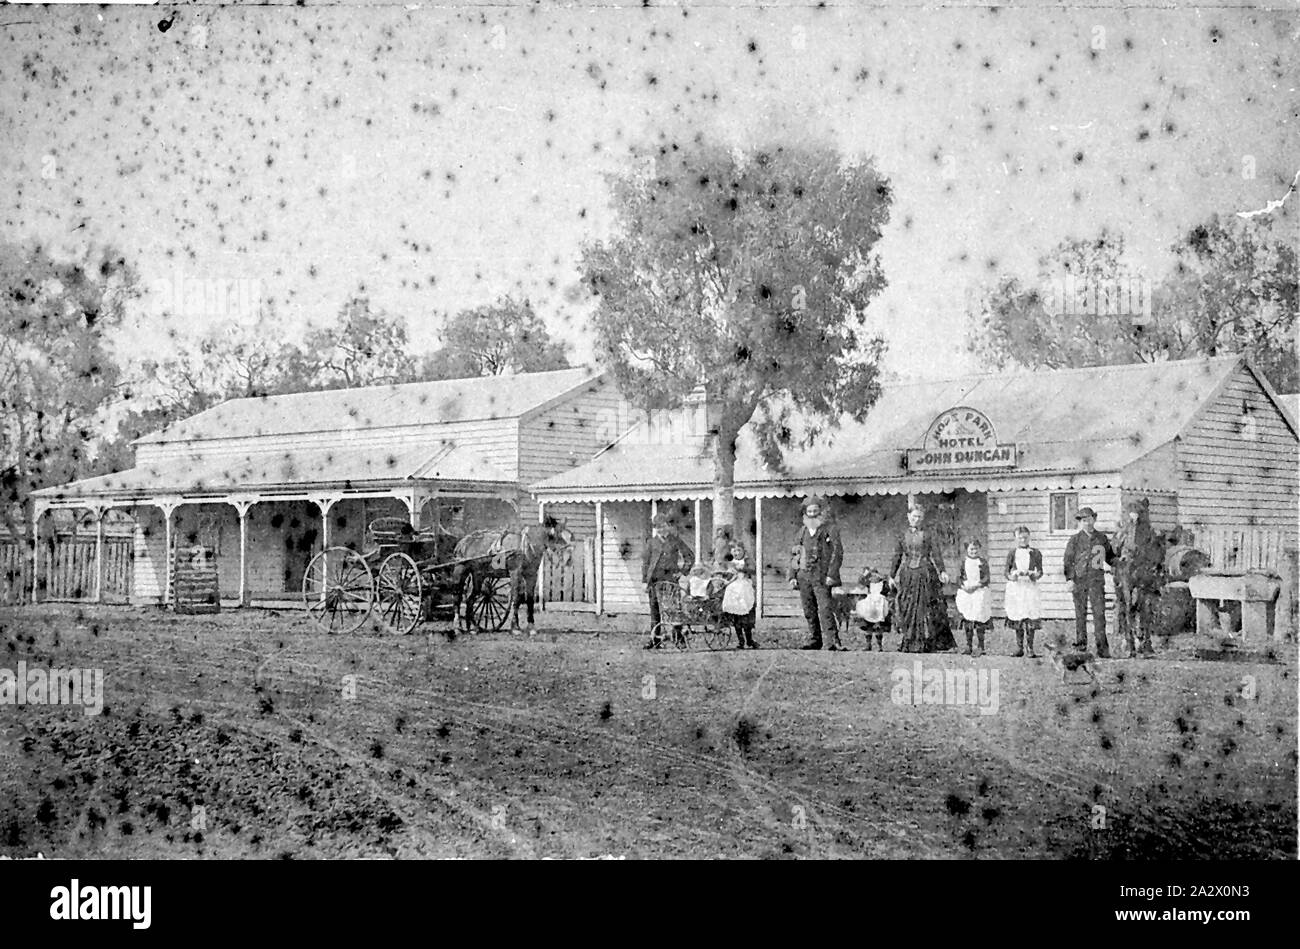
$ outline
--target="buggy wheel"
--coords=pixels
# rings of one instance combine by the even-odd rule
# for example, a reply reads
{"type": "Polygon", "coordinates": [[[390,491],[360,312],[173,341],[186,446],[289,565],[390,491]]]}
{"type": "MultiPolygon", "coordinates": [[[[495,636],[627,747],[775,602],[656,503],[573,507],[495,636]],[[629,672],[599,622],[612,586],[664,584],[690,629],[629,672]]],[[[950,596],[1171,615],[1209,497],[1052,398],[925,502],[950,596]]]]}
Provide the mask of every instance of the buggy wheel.
{"type": "Polygon", "coordinates": [[[317,554],[308,565],[303,578],[303,595],[305,608],[316,626],[327,633],[348,633],[360,628],[369,616],[374,601],[374,576],[369,565],[363,557],[355,551],[344,547],[331,547],[317,554]]]}
{"type": "Polygon", "coordinates": [[[424,591],[419,569],[413,559],[405,553],[395,552],[385,558],[380,567],[377,579],[377,596],[380,616],[394,633],[408,635],[420,620],[424,591]]]}
{"type": "Polygon", "coordinates": [[[510,579],[489,574],[483,578],[473,610],[473,621],[478,630],[499,631],[505,626],[510,614],[512,589],[510,579]]]}

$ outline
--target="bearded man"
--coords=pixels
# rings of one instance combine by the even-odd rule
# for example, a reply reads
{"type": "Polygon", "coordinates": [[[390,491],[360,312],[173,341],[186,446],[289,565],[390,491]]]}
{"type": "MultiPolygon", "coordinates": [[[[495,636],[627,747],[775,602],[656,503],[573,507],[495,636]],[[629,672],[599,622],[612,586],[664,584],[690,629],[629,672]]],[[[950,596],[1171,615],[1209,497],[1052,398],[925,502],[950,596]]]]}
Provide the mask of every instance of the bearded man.
{"type": "Polygon", "coordinates": [[[810,497],[804,502],[802,510],[802,526],[798,541],[792,551],[793,556],[790,586],[798,589],[809,632],[809,640],[800,648],[808,650],[824,648],[828,651],[842,651],[831,590],[841,584],[840,573],[843,557],[843,548],[839,531],[833,520],[826,499],[819,497],[810,497]]]}

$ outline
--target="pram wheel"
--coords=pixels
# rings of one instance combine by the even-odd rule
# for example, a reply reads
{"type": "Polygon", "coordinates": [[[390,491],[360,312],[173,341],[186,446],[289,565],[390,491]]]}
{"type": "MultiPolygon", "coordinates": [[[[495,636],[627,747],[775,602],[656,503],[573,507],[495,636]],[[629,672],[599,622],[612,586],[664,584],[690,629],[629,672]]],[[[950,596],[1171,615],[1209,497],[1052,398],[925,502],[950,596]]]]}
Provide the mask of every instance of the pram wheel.
{"type": "Polygon", "coordinates": [[[657,648],[664,649],[676,648],[681,649],[687,648],[688,642],[688,631],[684,626],[680,633],[675,634],[671,624],[661,622],[651,629],[651,643],[657,643],[657,648]]]}
{"type": "Polygon", "coordinates": [[[704,627],[702,635],[705,645],[712,650],[726,649],[731,642],[734,634],[730,626],[722,623],[709,623],[704,627]]]}

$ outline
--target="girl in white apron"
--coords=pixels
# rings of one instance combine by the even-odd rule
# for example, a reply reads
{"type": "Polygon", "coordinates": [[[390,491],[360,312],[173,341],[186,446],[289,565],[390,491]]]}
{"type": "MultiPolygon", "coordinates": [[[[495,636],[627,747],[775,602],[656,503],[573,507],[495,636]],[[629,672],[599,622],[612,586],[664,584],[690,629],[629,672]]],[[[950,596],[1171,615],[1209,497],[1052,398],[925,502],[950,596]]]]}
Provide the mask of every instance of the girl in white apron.
{"type": "Polygon", "coordinates": [[[730,544],[728,556],[718,570],[726,579],[726,585],[722,600],[722,610],[726,620],[733,626],[737,636],[737,649],[759,649],[754,637],[756,610],[756,599],[753,579],[755,572],[743,543],[734,539],[730,544]]]}
{"type": "Polygon", "coordinates": [[[1006,566],[1007,585],[1004,601],[1007,624],[1016,630],[1017,650],[1013,655],[1018,658],[1026,655],[1026,643],[1028,657],[1035,658],[1034,645],[1034,635],[1041,622],[1041,596],[1038,583],[1043,574],[1042,557],[1039,550],[1030,546],[1030,530],[1022,526],[1016,530],[1017,544],[1008,555],[1006,566]]]}
{"type": "Polygon", "coordinates": [[[874,634],[877,651],[883,651],[883,636],[890,628],[890,598],[894,592],[891,582],[874,568],[868,568],[859,579],[859,591],[866,591],[857,603],[854,610],[858,626],[865,631],[867,639],[867,651],[871,650],[871,639],[874,634]]]}
{"type": "Polygon", "coordinates": [[[961,618],[961,624],[966,636],[966,644],[963,655],[983,655],[985,647],[985,637],[991,618],[990,585],[990,573],[988,561],[981,555],[982,547],[980,540],[972,539],[967,545],[966,554],[957,579],[956,605],[961,618]],[[978,635],[978,647],[972,650],[972,642],[978,635]]]}

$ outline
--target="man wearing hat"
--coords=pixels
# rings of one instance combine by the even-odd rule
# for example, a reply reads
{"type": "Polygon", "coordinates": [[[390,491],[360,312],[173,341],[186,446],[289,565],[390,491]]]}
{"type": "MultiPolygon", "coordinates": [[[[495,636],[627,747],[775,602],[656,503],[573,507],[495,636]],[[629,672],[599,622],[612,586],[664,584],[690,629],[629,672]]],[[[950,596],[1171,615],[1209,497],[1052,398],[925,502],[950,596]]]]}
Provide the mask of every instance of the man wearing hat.
{"type": "MultiPolygon", "coordinates": [[[[693,550],[677,536],[674,526],[663,513],[655,515],[652,527],[652,536],[642,553],[643,581],[646,585],[650,605],[651,639],[646,645],[647,649],[657,648],[661,642],[659,637],[660,611],[654,584],[663,581],[676,582],[682,574],[690,570],[695,560],[693,550]]],[[[677,626],[672,629],[675,640],[681,636],[681,627],[677,626]]]]}
{"type": "Polygon", "coordinates": [[[841,650],[831,590],[840,584],[840,570],[843,557],[843,549],[838,528],[830,517],[829,506],[824,498],[813,496],[803,503],[803,525],[794,550],[793,574],[790,586],[798,588],[810,636],[803,649],[841,650]]]}
{"type": "Polygon", "coordinates": [[[1076,623],[1075,649],[1087,650],[1087,613],[1090,604],[1092,609],[1097,657],[1109,659],[1109,649],[1106,634],[1105,609],[1105,575],[1108,567],[1114,563],[1115,555],[1109,540],[1105,534],[1095,528],[1096,513],[1091,507],[1084,507],[1077,512],[1076,519],[1081,529],[1069,539],[1064,556],[1064,572],[1067,582],[1067,588],[1072,592],[1076,623]]]}

